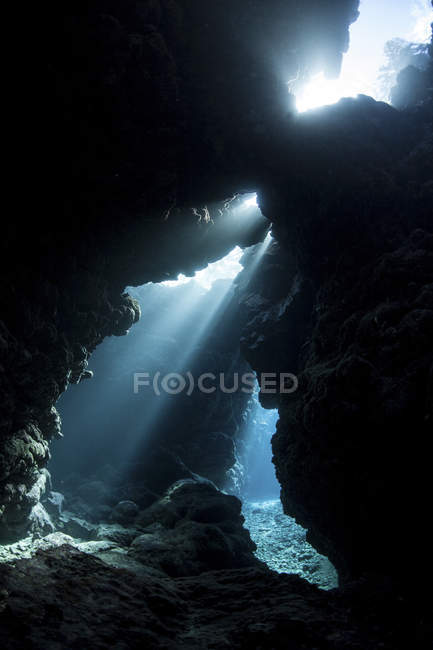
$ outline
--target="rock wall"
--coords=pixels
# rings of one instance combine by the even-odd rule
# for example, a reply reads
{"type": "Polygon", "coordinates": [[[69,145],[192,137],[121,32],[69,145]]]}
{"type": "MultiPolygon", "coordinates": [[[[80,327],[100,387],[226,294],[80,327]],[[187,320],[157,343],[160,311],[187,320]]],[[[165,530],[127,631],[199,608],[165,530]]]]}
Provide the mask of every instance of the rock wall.
{"type": "MultiPolygon", "coordinates": [[[[334,563],[343,579],[369,571],[400,574],[414,580],[412,569],[402,566],[401,557],[415,554],[419,539],[409,524],[401,525],[406,517],[424,536],[429,499],[428,470],[433,404],[431,377],[433,369],[431,342],[433,333],[432,144],[431,121],[424,118],[432,108],[427,103],[405,114],[363,96],[298,118],[295,140],[291,140],[290,157],[296,161],[296,171],[269,183],[260,196],[262,211],[275,223],[273,230],[278,242],[268,250],[255,287],[242,299],[251,316],[243,335],[243,352],[253,367],[263,370],[297,372],[301,386],[295,394],[278,398],[280,420],[272,445],[285,510],[309,530],[309,541],[334,563]]],[[[280,166],[290,170],[290,159],[280,166]]],[[[269,396],[263,395],[262,401],[269,404],[269,396]]]]}

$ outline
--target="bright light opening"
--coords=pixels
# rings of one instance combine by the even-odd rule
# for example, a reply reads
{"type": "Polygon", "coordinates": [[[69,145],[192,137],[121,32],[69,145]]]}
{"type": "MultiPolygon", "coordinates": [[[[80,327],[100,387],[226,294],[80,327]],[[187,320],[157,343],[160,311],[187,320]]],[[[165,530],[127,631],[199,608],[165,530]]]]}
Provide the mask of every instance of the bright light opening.
{"type": "Polygon", "coordinates": [[[257,198],[257,194],[253,194],[252,196],[249,196],[244,200],[242,205],[245,207],[258,207],[257,198]]]}
{"type": "Polygon", "coordinates": [[[406,40],[421,43],[429,42],[431,34],[430,24],[433,20],[433,11],[429,0],[414,0],[391,2],[387,0],[361,0],[359,18],[350,28],[350,50],[344,57],[341,73],[338,79],[328,80],[322,73],[318,74],[297,94],[296,105],[299,112],[338,102],[342,97],[355,97],[359,94],[368,95],[379,101],[387,101],[380,88],[378,81],[380,68],[385,64],[384,48],[387,41],[399,37],[406,40]]]}
{"type": "Polygon", "coordinates": [[[243,266],[239,263],[244,251],[237,245],[227,256],[213,263],[209,264],[206,268],[196,272],[193,277],[187,277],[181,273],[176,280],[162,282],[163,286],[174,287],[191,282],[195,282],[208,291],[216,280],[226,279],[233,280],[242,270],[243,266]]]}

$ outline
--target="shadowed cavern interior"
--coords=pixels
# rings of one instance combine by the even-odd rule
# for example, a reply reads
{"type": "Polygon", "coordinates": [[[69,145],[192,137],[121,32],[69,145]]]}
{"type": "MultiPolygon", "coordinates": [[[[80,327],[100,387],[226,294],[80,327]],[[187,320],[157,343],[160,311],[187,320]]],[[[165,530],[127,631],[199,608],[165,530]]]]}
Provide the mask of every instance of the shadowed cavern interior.
{"type": "MultiPolygon", "coordinates": [[[[0,330],[0,640],[4,648],[281,648],[360,649],[430,647],[432,632],[431,599],[425,597],[432,575],[428,554],[431,495],[430,476],[433,405],[433,77],[431,27],[426,42],[395,41],[387,45],[388,61],[380,74],[385,96],[362,94],[301,112],[300,97],[319,98],[308,84],[338,77],[360,10],[372,24],[369,1],[229,0],[93,0],[44,6],[40,11],[37,120],[32,121],[44,154],[31,171],[42,205],[37,218],[11,217],[3,225],[0,330]],[[251,391],[195,388],[190,396],[168,384],[159,397],[144,383],[158,371],[164,376],[224,376],[231,387],[234,375],[254,374],[251,391]],[[176,282],[216,263],[221,271],[233,250],[239,273],[206,281],[176,282]],[[295,378],[292,391],[278,381],[270,391],[262,378],[295,378]]],[[[431,22],[431,2],[378,3],[370,37],[405,7],[421,10],[425,26],[431,22]]]]}

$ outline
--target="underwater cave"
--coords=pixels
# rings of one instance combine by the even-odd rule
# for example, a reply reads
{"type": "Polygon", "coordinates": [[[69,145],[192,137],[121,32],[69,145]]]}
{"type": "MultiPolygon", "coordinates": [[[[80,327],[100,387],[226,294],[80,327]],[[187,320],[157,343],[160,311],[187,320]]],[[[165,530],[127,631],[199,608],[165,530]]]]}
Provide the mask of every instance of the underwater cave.
{"type": "Polygon", "coordinates": [[[26,212],[5,221],[1,240],[0,393],[0,645],[7,650],[113,649],[399,650],[431,648],[433,633],[429,562],[422,562],[429,537],[431,440],[433,416],[433,4],[428,0],[219,1],[187,0],[91,0],[83,4],[43,5],[32,29],[38,40],[29,56],[38,57],[38,103],[28,123],[41,144],[27,144],[28,157],[42,153],[25,180],[28,196],[41,207],[40,217],[28,221],[26,212]]]}
{"type": "MultiPolygon", "coordinates": [[[[91,551],[103,559],[107,557],[107,546],[112,563],[117,554],[125,555],[125,548],[117,542],[129,526],[129,536],[137,537],[154,529],[154,523],[141,529],[139,511],[164,497],[165,490],[180,480],[207,480],[211,486],[238,497],[243,502],[243,515],[252,540],[257,546],[255,556],[275,570],[299,574],[315,584],[329,588],[337,586],[337,576],[331,564],[306,542],[306,531],[283,512],[279,496],[280,488],[272,461],[271,437],[275,433],[278,409],[263,409],[258,398],[259,389],[255,375],[239,354],[239,320],[250,295],[248,287],[275,245],[268,234],[263,242],[243,251],[239,248],[192,276],[127,290],[140,304],[141,318],[127,337],[108,339],[92,355],[91,369],[94,374],[91,385],[71,386],[58,402],[64,438],[53,445],[49,469],[53,488],[44,505],[54,513],[54,522],[48,523],[46,532],[60,531],[75,538],[80,549],[91,551]],[[189,390],[187,374],[198,382],[203,377],[202,389],[189,390]],[[242,392],[242,377],[252,375],[242,392]]],[[[254,209],[254,198],[242,200],[241,210],[254,209]]],[[[159,558],[149,557],[145,562],[159,566],[159,558]]],[[[245,323],[250,317],[249,313],[242,316],[245,323]]]]}

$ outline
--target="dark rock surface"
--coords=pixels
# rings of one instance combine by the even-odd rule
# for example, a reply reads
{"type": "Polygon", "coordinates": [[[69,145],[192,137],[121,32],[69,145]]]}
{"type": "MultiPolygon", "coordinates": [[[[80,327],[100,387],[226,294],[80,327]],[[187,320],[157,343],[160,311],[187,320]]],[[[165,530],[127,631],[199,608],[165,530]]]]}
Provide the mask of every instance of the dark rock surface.
{"type": "Polygon", "coordinates": [[[96,528],[94,524],[90,523],[84,519],[76,516],[70,512],[66,512],[59,518],[58,525],[58,529],[65,534],[69,535],[69,536],[83,540],[91,540],[95,535],[96,528]]]}
{"type": "MultiPolygon", "coordinates": [[[[428,468],[430,450],[433,402],[431,389],[433,320],[431,282],[433,277],[432,220],[432,153],[431,124],[424,122],[422,110],[417,123],[412,117],[363,97],[302,116],[299,128],[314,131],[314,139],[301,141],[297,163],[298,183],[283,184],[262,196],[261,207],[273,221],[277,242],[264,255],[263,274],[256,274],[256,284],[243,286],[240,299],[250,317],[243,334],[243,352],[253,367],[263,370],[296,372],[300,386],[295,394],[278,396],[280,418],[273,442],[274,458],[285,510],[309,530],[309,541],[335,564],[342,578],[370,571],[405,572],[399,560],[404,553],[416,553],[417,543],[408,529],[401,530],[399,513],[402,509],[420,523],[429,507],[428,468]],[[303,164],[315,178],[314,186],[301,180],[303,164]],[[408,442],[412,431],[416,442],[408,442]]],[[[414,579],[409,568],[406,579],[414,579]]]]}
{"type": "Polygon", "coordinates": [[[174,484],[160,500],[141,513],[136,522],[136,526],[143,531],[133,542],[128,552],[132,557],[146,565],[159,569],[171,576],[197,575],[207,570],[236,568],[260,564],[252,554],[256,546],[251,540],[249,533],[242,525],[244,520],[241,514],[241,503],[236,497],[223,494],[210,482],[185,480],[174,484]]]}
{"type": "Polygon", "coordinates": [[[0,638],[3,648],[12,650],[24,648],[46,649],[83,647],[102,648],[187,648],[280,648],[334,650],[397,650],[409,647],[428,648],[430,630],[424,610],[410,607],[404,594],[394,585],[372,580],[351,585],[345,592],[322,592],[296,576],[280,575],[258,568],[208,572],[196,577],[172,579],[149,575],[143,577],[126,570],[118,569],[66,545],[47,551],[39,551],[33,559],[17,561],[16,567],[0,566],[2,589],[0,593],[0,638]]]}

